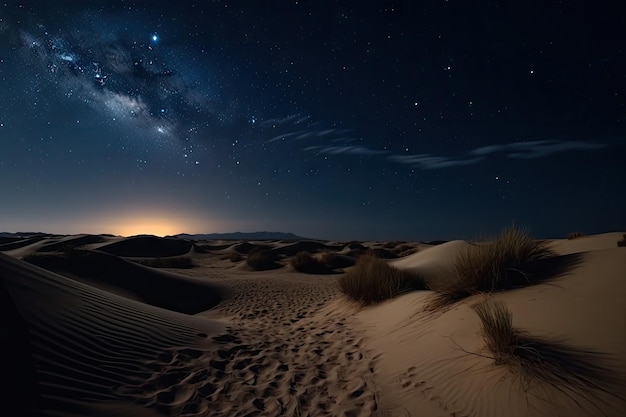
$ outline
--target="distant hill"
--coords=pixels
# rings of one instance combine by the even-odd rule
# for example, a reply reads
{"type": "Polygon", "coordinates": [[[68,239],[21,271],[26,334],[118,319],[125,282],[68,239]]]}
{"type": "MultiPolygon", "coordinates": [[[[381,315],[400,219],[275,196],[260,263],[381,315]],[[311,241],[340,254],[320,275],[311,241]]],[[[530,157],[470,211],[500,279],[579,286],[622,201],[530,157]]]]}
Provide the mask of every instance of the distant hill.
{"type": "Polygon", "coordinates": [[[52,235],[47,233],[35,232],[17,232],[13,233],[7,232],[0,232],[0,237],[9,237],[24,238],[37,237],[54,236],[52,235]]]}
{"type": "Polygon", "coordinates": [[[292,233],[274,232],[261,231],[259,232],[245,232],[223,233],[197,234],[186,234],[186,233],[175,235],[173,237],[192,240],[272,240],[292,240],[296,241],[303,240],[310,240],[309,238],[298,236],[292,233]]]}

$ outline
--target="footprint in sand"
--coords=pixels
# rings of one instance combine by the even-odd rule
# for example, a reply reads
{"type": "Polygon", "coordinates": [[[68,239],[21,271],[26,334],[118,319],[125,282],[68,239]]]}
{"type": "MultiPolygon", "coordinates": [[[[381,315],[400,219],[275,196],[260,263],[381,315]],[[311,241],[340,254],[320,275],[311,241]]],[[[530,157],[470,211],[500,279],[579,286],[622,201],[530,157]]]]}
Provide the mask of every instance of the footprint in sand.
{"type": "Polygon", "coordinates": [[[350,318],[315,318],[317,308],[326,304],[337,292],[318,293],[294,292],[279,282],[267,281],[263,289],[281,302],[257,298],[258,281],[246,280],[239,290],[240,294],[217,308],[233,323],[224,334],[211,338],[218,348],[207,352],[188,350],[171,351],[147,365],[146,379],[125,393],[139,403],[139,393],[151,392],[141,401],[167,414],[194,417],[250,415],[269,416],[292,415],[405,417],[401,410],[378,411],[376,392],[372,382],[376,359],[362,349],[362,336],[352,328],[350,318]],[[311,298],[309,308],[303,308],[302,300],[311,298]]]}

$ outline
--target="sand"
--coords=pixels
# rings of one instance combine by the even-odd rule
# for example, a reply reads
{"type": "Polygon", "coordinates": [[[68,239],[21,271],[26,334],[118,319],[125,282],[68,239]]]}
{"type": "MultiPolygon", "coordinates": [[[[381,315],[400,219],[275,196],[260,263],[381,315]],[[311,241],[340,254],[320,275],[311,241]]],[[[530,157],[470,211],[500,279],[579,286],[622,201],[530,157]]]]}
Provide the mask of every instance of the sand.
{"type": "MultiPolygon", "coordinates": [[[[625,416],[625,385],[615,385],[614,395],[540,383],[528,384],[507,366],[495,364],[485,347],[480,321],[470,306],[485,296],[479,294],[439,312],[424,311],[432,295],[430,291],[412,292],[374,306],[362,307],[347,299],[338,289],[337,279],[348,266],[328,274],[306,274],[295,271],[288,262],[298,251],[335,252],[348,260],[371,248],[397,268],[419,271],[429,281],[447,279],[453,257],[470,243],[458,240],[436,245],[413,242],[212,241],[192,242],[142,236],[133,238],[82,235],[12,239],[0,245],[0,285],[3,356],[9,365],[3,377],[11,388],[4,391],[3,403],[11,415],[98,416],[435,416],[625,416]],[[244,259],[258,249],[272,252],[277,269],[257,272],[244,259]],[[47,269],[24,262],[23,258],[47,269]]],[[[566,341],[570,345],[598,352],[619,381],[626,381],[626,248],[616,246],[624,233],[611,233],[568,240],[552,240],[549,244],[561,257],[578,256],[579,264],[564,275],[538,285],[492,294],[492,298],[503,301],[513,314],[513,325],[539,336],[566,341]]]]}

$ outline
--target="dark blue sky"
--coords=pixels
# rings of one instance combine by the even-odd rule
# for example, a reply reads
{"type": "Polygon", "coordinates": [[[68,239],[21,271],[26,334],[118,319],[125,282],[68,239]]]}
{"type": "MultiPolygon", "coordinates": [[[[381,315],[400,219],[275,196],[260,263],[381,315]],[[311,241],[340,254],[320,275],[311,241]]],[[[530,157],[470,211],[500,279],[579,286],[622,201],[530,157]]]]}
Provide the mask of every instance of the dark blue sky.
{"type": "Polygon", "coordinates": [[[623,190],[626,130],[626,82],[625,21],[618,2],[486,2],[481,6],[460,1],[398,1],[338,2],[324,1],[229,2],[109,1],[5,2],[0,7],[0,231],[38,231],[60,233],[162,234],[267,230],[287,231],[310,237],[334,239],[433,239],[470,238],[492,233],[514,221],[541,237],[561,237],[575,229],[591,233],[626,229],[626,198],[623,190]]]}

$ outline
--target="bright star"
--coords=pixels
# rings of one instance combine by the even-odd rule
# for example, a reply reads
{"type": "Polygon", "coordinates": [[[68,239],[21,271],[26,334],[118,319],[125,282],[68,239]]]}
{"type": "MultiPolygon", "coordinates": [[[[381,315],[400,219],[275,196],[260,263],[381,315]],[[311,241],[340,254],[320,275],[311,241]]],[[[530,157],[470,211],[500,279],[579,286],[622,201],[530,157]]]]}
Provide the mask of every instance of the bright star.
{"type": "Polygon", "coordinates": [[[151,35],[151,39],[152,43],[158,43],[159,39],[160,39],[157,33],[155,33],[151,35]]]}

